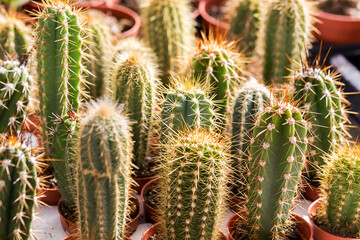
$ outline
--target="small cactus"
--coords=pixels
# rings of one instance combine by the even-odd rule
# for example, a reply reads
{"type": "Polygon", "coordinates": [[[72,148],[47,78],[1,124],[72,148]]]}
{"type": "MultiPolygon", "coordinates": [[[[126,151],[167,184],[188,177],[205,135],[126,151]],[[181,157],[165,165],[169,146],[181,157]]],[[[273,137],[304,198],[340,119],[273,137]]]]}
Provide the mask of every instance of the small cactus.
{"type": "Polygon", "coordinates": [[[177,62],[178,58],[187,56],[190,52],[192,47],[195,43],[195,23],[191,15],[190,0],[184,0],[180,1],[176,0],[145,0],[142,12],[142,18],[144,22],[144,35],[147,42],[159,59],[159,66],[162,73],[162,81],[166,86],[169,82],[169,77],[171,73],[178,73],[183,70],[184,65],[177,62]]]}
{"type": "Polygon", "coordinates": [[[81,235],[80,239],[123,239],[124,233],[124,229],[127,217],[127,208],[130,191],[131,175],[132,143],[130,129],[130,121],[127,117],[123,115],[122,110],[112,102],[102,99],[97,102],[91,102],[88,108],[88,112],[86,116],[82,121],[80,126],[78,143],[77,176],[77,206],[79,214],[79,221],[81,235]]]}
{"type": "Polygon", "coordinates": [[[27,67],[23,65],[16,61],[5,61],[0,63],[0,133],[5,133],[16,134],[25,118],[25,109],[28,102],[29,91],[29,87],[32,81],[32,77],[28,73],[27,67]]]}
{"type": "Polygon", "coordinates": [[[360,221],[359,217],[360,207],[360,150],[358,146],[354,146],[350,147],[342,147],[330,156],[326,157],[327,162],[323,169],[321,180],[321,191],[319,203],[316,216],[319,223],[337,235],[349,238],[356,239],[360,238],[360,221]]]}
{"type": "Polygon", "coordinates": [[[272,106],[266,107],[264,111],[259,117],[255,125],[252,142],[250,146],[249,167],[249,174],[248,179],[249,185],[247,206],[248,214],[248,232],[250,239],[283,239],[290,221],[290,210],[294,203],[297,190],[305,160],[306,142],[307,144],[306,134],[307,136],[306,124],[300,111],[289,103],[284,101],[279,101],[272,106]]]}
{"type": "Polygon", "coordinates": [[[21,145],[16,139],[10,139],[0,144],[0,226],[0,239],[5,240],[25,240],[30,239],[31,231],[31,225],[34,214],[34,209],[36,198],[37,177],[36,166],[36,162],[35,158],[31,156],[30,151],[25,145],[21,145]]]}
{"type": "Polygon", "coordinates": [[[162,146],[163,151],[160,162],[161,181],[163,201],[160,208],[161,216],[160,221],[164,229],[164,239],[174,240],[183,239],[197,240],[202,239],[206,240],[219,239],[219,230],[226,204],[224,198],[227,193],[227,163],[230,157],[227,153],[229,146],[228,142],[221,136],[201,129],[187,132],[181,132],[162,146]]]}

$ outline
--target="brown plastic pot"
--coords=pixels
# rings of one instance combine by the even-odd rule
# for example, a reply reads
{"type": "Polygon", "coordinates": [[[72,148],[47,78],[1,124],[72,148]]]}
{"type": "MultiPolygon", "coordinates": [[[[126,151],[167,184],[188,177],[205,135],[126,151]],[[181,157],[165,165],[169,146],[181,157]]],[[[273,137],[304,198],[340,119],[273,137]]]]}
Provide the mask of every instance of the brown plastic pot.
{"type": "Polygon", "coordinates": [[[242,207],[243,205],[244,207],[245,202],[235,196],[234,194],[230,193],[229,196],[228,201],[228,205],[229,209],[235,212],[237,212],[241,211],[242,207]]]}
{"type": "Polygon", "coordinates": [[[207,30],[208,33],[210,29],[213,32],[221,34],[226,34],[231,26],[228,23],[220,21],[220,20],[215,18],[209,14],[208,10],[213,6],[217,5],[221,5],[225,4],[228,0],[207,0],[205,1],[200,1],[199,4],[199,11],[200,15],[202,18],[205,26],[207,30]]]}
{"type": "Polygon", "coordinates": [[[58,205],[60,198],[61,200],[61,195],[58,189],[56,188],[37,188],[37,194],[40,195],[39,200],[43,203],[44,203],[48,205],[58,205]]]}
{"type": "Polygon", "coordinates": [[[141,191],[141,199],[144,204],[144,206],[145,216],[147,221],[152,223],[156,223],[159,215],[160,215],[159,211],[150,206],[145,200],[144,196],[148,189],[152,187],[158,180],[158,178],[154,179],[153,179],[145,184],[141,191]]]}
{"type": "Polygon", "coordinates": [[[60,222],[63,228],[67,234],[74,234],[78,232],[78,228],[77,224],[74,223],[69,220],[63,216],[61,209],[62,203],[62,197],[58,203],[58,212],[60,216],[60,222]]]}
{"type": "Polygon", "coordinates": [[[319,199],[320,193],[320,189],[309,184],[310,183],[305,183],[304,191],[303,191],[302,195],[307,199],[311,201],[317,201],[315,200],[319,199]]]}
{"type": "Polygon", "coordinates": [[[140,194],[144,186],[150,181],[156,178],[156,176],[150,176],[152,177],[137,178],[133,178],[136,183],[137,184],[132,186],[132,190],[139,194],[140,194]]]}
{"type": "MultiPolygon", "coordinates": [[[[160,228],[160,224],[159,223],[155,223],[157,224],[153,225],[146,230],[143,234],[141,240],[149,240],[150,238],[150,237],[154,236],[154,235],[159,233],[160,228]]],[[[221,233],[220,240],[227,240],[227,236],[222,232],[221,233]]]]}
{"type": "MultiPolygon", "coordinates": [[[[302,240],[312,240],[313,238],[313,232],[311,227],[309,223],[304,219],[300,216],[294,213],[293,220],[296,224],[296,227],[299,233],[302,240]]],[[[240,211],[232,216],[231,217],[227,223],[227,233],[229,237],[229,240],[235,240],[234,235],[236,231],[236,223],[241,222],[239,221],[244,221],[245,216],[245,212],[244,211],[240,211]]]]}
{"type": "Polygon", "coordinates": [[[315,24],[315,28],[318,29],[318,33],[315,32],[315,36],[316,36],[318,40],[323,41],[327,43],[339,44],[360,43],[360,18],[353,17],[349,16],[339,15],[332,14],[320,11],[318,11],[315,15],[318,21],[315,24]]]}
{"type": "Polygon", "coordinates": [[[317,200],[311,204],[308,210],[308,216],[312,225],[313,230],[314,234],[314,238],[317,240],[360,240],[359,238],[349,238],[337,236],[327,232],[326,231],[322,229],[314,223],[313,218],[316,215],[318,203],[319,203],[320,199],[317,200]]]}

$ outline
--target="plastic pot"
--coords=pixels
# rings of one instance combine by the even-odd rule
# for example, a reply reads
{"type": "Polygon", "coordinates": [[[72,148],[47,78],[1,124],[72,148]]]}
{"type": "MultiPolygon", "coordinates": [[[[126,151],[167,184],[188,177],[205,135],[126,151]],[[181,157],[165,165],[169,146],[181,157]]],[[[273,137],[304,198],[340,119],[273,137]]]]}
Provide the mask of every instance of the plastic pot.
{"type": "Polygon", "coordinates": [[[319,199],[320,193],[320,189],[309,184],[310,183],[305,183],[305,185],[303,193],[302,193],[305,198],[311,201],[317,201],[315,200],[319,199]]]}
{"type": "Polygon", "coordinates": [[[152,180],[156,178],[156,176],[150,176],[152,177],[137,178],[133,178],[136,183],[136,185],[132,186],[132,190],[139,194],[143,191],[142,190],[147,183],[152,180]]]}
{"type": "Polygon", "coordinates": [[[158,181],[158,178],[154,179],[152,179],[152,180],[146,183],[141,192],[141,199],[144,204],[144,206],[145,216],[147,221],[152,223],[156,223],[159,215],[160,215],[159,211],[155,209],[148,204],[147,203],[144,198],[147,191],[150,188],[158,181]]]}
{"type": "Polygon", "coordinates": [[[61,200],[61,195],[58,189],[56,188],[37,188],[37,194],[40,195],[39,200],[47,205],[58,205],[60,198],[61,200]]]}
{"type": "Polygon", "coordinates": [[[220,20],[215,18],[209,14],[208,10],[212,7],[217,5],[221,5],[225,4],[228,0],[207,0],[205,1],[200,1],[199,3],[199,7],[198,7],[201,18],[202,16],[203,22],[204,24],[207,29],[207,33],[210,30],[216,33],[222,34],[226,34],[231,26],[228,23],[220,21],[220,20]]]}

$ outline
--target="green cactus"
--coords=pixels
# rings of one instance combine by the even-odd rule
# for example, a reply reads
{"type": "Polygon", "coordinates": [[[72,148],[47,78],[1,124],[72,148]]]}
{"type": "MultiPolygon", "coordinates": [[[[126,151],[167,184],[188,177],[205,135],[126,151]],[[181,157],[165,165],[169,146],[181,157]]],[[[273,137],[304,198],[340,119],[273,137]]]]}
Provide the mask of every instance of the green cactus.
{"type": "Polygon", "coordinates": [[[211,88],[211,95],[214,95],[214,100],[220,117],[217,124],[223,129],[230,112],[231,97],[236,86],[240,80],[238,75],[239,69],[238,65],[240,62],[240,55],[234,51],[234,42],[227,43],[219,39],[214,39],[211,37],[200,42],[198,48],[193,57],[192,64],[194,75],[211,88]]]}
{"type": "Polygon", "coordinates": [[[188,129],[201,128],[211,130],[216,128],[215,124],[215,120],[217,116],[213,108],[212,100],[208,98],[203,88],[195,78],[186,78],[181,78],[173,79],[172,84],[165,93],[166,97],[162,104],[163,108],[161,112],[161,137],[164,141],[165,138],[184,130],[188,129]]]}
{"type": "Polygon", "coordinates": [[[178,58],[186,56],[190,53],[192,47],[195,43],[195,23],[191,15],[190,0],[184,0],[180,1],[176,0],[146,0],[142,11],[142,15],[144,31],[144,36],[147,42],[159,59],[159,66],[162,73],[162,81],[166,86],[169,82],[169,77],[171,73],[179,73],[184,69],[185,65],[177,62],[178,58]]]}
{"type": "Polygon", "coordinates": [[[29,87],[32,81],[32,77],[28,73],[26,66],[22,65],[16,61],[5,61],[0,63],[0,133],[6,133],[15,134],[20,127],[25,117],[25,109],[28,103],[29,87]]]}
{"type": "Polygon", "coordinates": [[[62,195],[65,205],[70,206],[74,205],[74,200],[71,196],[72,187],[68,184],[68,177],[66,173],[67,165],[67,160],[65,157],[68,151],[68,139],[72,137],[72,132],[61,133],[62,131],[72,127],[68,124],[57,124],[59,119],[62,121],[67,117],[71,117],[79,111],[80,101],[80,83],[85,80],[82,78],[83,67],[81,63],[84,53],[83,46],[83,33],[78,18],[79,13],[65,2],[59,0],[44,4],[44,9],[39,13],[36,31],[37,65],[40,106],[40,114],[42,119],[43,129],[43,139],[46,144],[46,151],[49,158],[54,159],[53,165],[59,189],[62,195]]]}
{"type": "Polygon", "coordinates": [[[266,85],[276,84],[280,84],[284,83],[286,79],[284,78],[290,74],[289,70],[293,69],[293,65],[289,59],[299,62],[306,57],[306,53],[311,44],[312,21],[311,10],[309,0],[275,0],[269,2],[268,12],[265,16],[263,34],[265,36],[261,40],[261,51],[264,51],[263,62],[263,78],[266,85]]]}
{"type": "Polygon", "coordinates": [[[97,102],[92,102],[88,109],[88,113],[81,123],[79,133],[78,146],[77,175],[77,204],[79,215],[81,239],[123,239],[125,226],[127,215],[127,208],[130,191],[131,173],[132,145],[129,120],[114,103],[102,99],[97,102]]]}
{"type": "Polygon", "coordinates": [[[321,184],[321,198],[319,203],[316,216],[319,223],[324,226],[332,232],[339,236],[354,239],[360,238],[360,221],[359,217],[360,209],[360,150],[358,146],[354,146],[350,147],[341,147],[327,159],[327,162],[323,169],[321,184]]]}
{"type": "Polygon", "coordinates": [[[250,147],[250,142],[252,138],[252,131],[256,120],[259,113],[263,111],[265,106],[269,105],[271,99],[269,90],[263,85],[258,83],[256,79],[252,78],[251,80],[244,84],[244,86],[237,91],[232,109],[232,127],[231,152],[233,157],[232,162],[233,176],[235,180],[233,186],[236,191],[235,194],[238,198],[242,199],[246,196],[247,188],[247,179],[248,159],[250,147]]]}
{"type": "Polygon", "coordinates": [[[30,151],[25,145],[21,145],[16,139],[9,139],[8,141],[4,142],[0,145],[0,226],[0,239],[5,240],[25,240],[30,239],[31,231],[31,225],[34,214],[35,213],[34,208],[36,200],[37,175],[36,168],[36,162],[35,158],[31,156],[30,151]]]}
{"type": "Polygon", "coordinates": [[[132,129],[134,145],[134,158],[133,163],[139,168],[139,172],[143,171],[145,157],[149,157],[152,134],[155,126],[154,121],[156,118],[155,114],[158,108],[157,104],[159,100],[158,92],[160,84],[159,83],[157,69],[142,48],[135,48],[119,54],[113,68],[111,75],[111,88],[114,101],[124,104],[126,110],[129,115],[129,118],[135,122],[132,125],[132,129]]]}
{"type": "Polygon", "coordinates": [[[21,6],[26,4],[27,3],[31,1],[29,0],[3,0],[0,2],[9,8],[11,8],[15,9],[21,6]]]}
{"type": "Polygon", "coordinates": [[[308,167],[311,180],[315,179],[317,174],[316,173],[318,168],[324,166],[324,155],[328,154],[335,150],[343,141],[343,136],[346,132],[343,124],[346,120],[346,116],[344,108],[345,101],[339,88],[337,87],[338,83],[336,74],[326,74],[327,69],[322,70],[320,67],[312,67],[304,66],[304,68],[296,73],[295,80],[295,91],[294,96],[295,100],[299,102],[299,106],[306,116],[308,120],[308,129],[313,134],[309,138],[309,159],[310,163],[308,167]]]}
{"type": "Polygon", "coordinates": [[[227,193],[226,187],[228,182],[227,175],[228,171],[227,163],[229,159],[228,150],[228,142],[220,135],[200,129],[187,132],[181,132],[162,146],[163,151],[160,162],[161,180],[161,192],[163,201],[160,208],[161,216],[159,219],[164,229],[164,239],[188,239],[195,240],[202,239],[206,240],[219,239],[219,230],[226,204],[225,198],[227,193]]]}
{"type": "MultiPolygon", "coordinates": [[[[3,14],[4,18],[0,20],[0,48],[3,52],[1,58],[3,58],[7,54],[14,58],[21,58],[29,53],[30,40],[31,36],[31,31],[29,27],[25,25],[24,21],[18,17],[15,13],[3,14]]],[[[0,12],[1,15],[1,9],[0,12]]]]}
{"type": "Polygon", "coordinates": [[[299,110],[286,101],[279,101],[272,107],[266,107],[264,111],[259,117],[255,125],[252,142],[250,146],[249,167],[249,185],[247,206],[248,214],[247,228],[250,239],[257,239],[261,240],[274,239],[284,239],[290,217],[290,210],[294,202],[301,176],[301,172],[305,162],[305,153],[307,145],[307,133],[306,124],[299,110]]]}

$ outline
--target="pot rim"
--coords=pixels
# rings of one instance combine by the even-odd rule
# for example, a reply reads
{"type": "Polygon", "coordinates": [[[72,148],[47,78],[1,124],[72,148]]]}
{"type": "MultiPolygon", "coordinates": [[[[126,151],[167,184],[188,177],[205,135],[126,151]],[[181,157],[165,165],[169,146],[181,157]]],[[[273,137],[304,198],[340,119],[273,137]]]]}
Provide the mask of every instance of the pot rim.
{"type": "Polygon", "coordinates": [[[230,26],[229,24],[219,20],[210,15],[207,11],[208,6],[210,2],[214,2],[214,0],[201,0],[199,3],[198,9],[199,9],[200,16],[212,25],[216,26],[220,29],[222,29],[226,31],[230,28],[230,26]]]}

